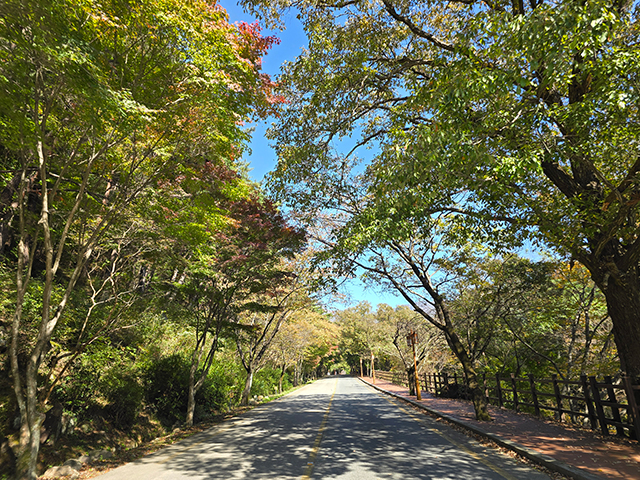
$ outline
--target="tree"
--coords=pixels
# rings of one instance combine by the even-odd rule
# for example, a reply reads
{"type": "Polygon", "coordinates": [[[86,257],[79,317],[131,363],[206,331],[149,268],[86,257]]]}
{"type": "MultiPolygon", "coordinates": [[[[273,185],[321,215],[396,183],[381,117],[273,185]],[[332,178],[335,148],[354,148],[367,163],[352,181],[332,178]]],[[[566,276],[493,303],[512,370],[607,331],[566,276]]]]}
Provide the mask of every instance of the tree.
{"type": "Polygon", "coordinates": [[[280,261],[274,274],[265,279],[264,287],[253,295],[241,308],[234,331],[238,355],[247,375],[245,385],[241,399],[242,404],[248,404],[254,375],[268,358],[268,353],[281,327],[295,312],[309,307],[311,302],[306,290],[307,286],[304,281],[304,264],[296,258],[276,257],[280,261]]]}
{"type": "Polygon", "coordinates": [[[329,352],[337,341],[336,325],[327,319],[325,314],[317,307],[310,307],[293,312],[290,319],[282,325],[275,337],[271,348],[270,359],[281,371],[279,389],[282,393],[282,385],[287,369],[293,367],[294,371],[293,382],[296,387],[300,382],[304,361],[315,351],[320,350],[329,352]]]}
{"type": "Polygon", "coordinates": [[[446,258],[455,255],[455,249],[447,247],[450,223],[444,215],[418,225],[400,215],[391,215],[382,223],[377,211],[388,208],[388,203],[371,201],[365,207],[357,206],[359,212],[334,233],[336,237],[330,243],[330,247],[325,254],[337,264],[338,272],[342,274],[353,275],[357,268],[364,271],[368,281],[399,293],[415,312],[441,332],[453,354],[461,364],[470,388],[476,416],[480,420],[490,420],[486,399],[480,387],[475,356],[465,343],[451,305],[454,296],[448,288],[456,277],[456,270],[449,268],[446,258]]]}
{"type": "Polygon", "coordinates": [[[415,0],[382,0],[378,2],[244,2],[268,14],[292,5],[298,8],[309,37],[309,49],[284,69],[283,84],[290,101],[273,133],[281,160],[273,178],[298,205],[318,205],[333,181],[355,182],[349,171],[355,160],[351,152],[341,157],[332,150],[342,138],[361,136],[348,145],[377,147],[369,166],[368,195],[400,194],[392,206],[418,224],[439,210],[455,214],[461,240],[471,235],[495,245],[512,246],[529,237],[552,246],[560,253],[583,264],[605,297],[623,370],[633,377],[640,378],[640,293],[638,217],[638,88],[638,4],[616,1],[564,2],[427,2],[415,0]]]}
{"type": "Polygon", "coordinates": [[[545,376],[554,373],[565,379],[574,379],[579,375],[589,373],[602,373],[611,371],[609,364],[611,356],[609,336],[611,330],[604,300],[583,268],[578,265],[571,266],[560,262],[545,261],[535,262],[514,256],[501,259],[479,259],[465,263],[464,272],[456,289],[459,293],[453,303],[457,319],[464,324],[467,331],[467,342],[479,345],[472,348],[478,360],[489,373],[508,372],[520,377],[522,372],[545,376]],[[481,332],[489,330],[490,334],[481,332]]]}
{"type": "MultiPolygon", "coordinates": [[[[304,241],[304,233],[288,226],[284,217],[279,214],[272,203],[254,197],[234,202],[229,207],[230,225],[215,234],[211,245],[203,245],[194,253],[196,257],[185,272],[187,280],[176,287],[180,290],[186,290],[187,295],[183,298],[189,312],[194,314],[196,321],[196,346],[193,351],[189,385],[189,400],[187,414],[187,425],[192,425],[195,406],[195,394],[205,380],[217,349],[219,337],[223,334],[237,337],[241,319],[246,309],[261,308],[255,301],[257,295],[266,294],[277,295],[279,288],[290,283],[290,274],[280,266],[283,259],[291,257],[301,248],[304,241]],[[210,333],[211,339],[206,357],[202,358],[210,333]]],[[[266,323],[261,341],[266,350],[271,339],[269,335],[275,334],[283,319],[273,314],[266,323]]],[[[256,354],[255,361],[259,361],[265,353],[256,354]]]]}
{"type": "Polygon", "coordinates": [[[409,307],[405,305],[399,306],[394,309],[387,305],[379,305],[375,314],[378,321],[382,325],[385,332],[386,341],[382,351],[398,359],[400,364],[407,374],[410,395],[415,395],[416,375],[419,375],[420,370],[424,371],[423,364],[438,364],[442,362],[442,350],[443,338],[439,331],[409,307]],[[412,333],[416,333],[415,360],[414,364],[413,348],[408,345],[407,337],[412,333]]]}
{"type": "Polygon", "coordinates": [[[45,408],[39,383],[39,372],[52,337],[89,262],[111,228],[124,223],[146,198],[155,181],[169,178],[187,162],[203,164],[202,159],[187,155],[193,142],[199,142],[220,158],[230,159],[246,137],[239,124],[255,107],[270,108],[272,84],[259,72],[259,59],[272,40],[260,38],[256,28],[229,26],[225,11],[201,0],[184,5],[179,2],[98,3],[70,0],[4,1],[0,18],[0,143],[2,154],[2,254],[15,264],[15,302],[10,350],[12,378],[21,421],[17,468],[19,478],[35,478],[41,426],[45,408]],[[34,278],[42,277],[38,319],[26,318],[25,299],[33,294],[34,278]],[[33,322],[33,337],[24,336],[25,324],[33,322]]]}
{"type": "MultiPolygon", "coordinates": [[[[340,311],[336,312],[335,317],[341,328],[341,337],[340,348],[342,351],[357,355],[362,368],[362,360],[369,359],[369,371],[368,375],[375,378],[375,358],[381,352],[384,341],[384,333],[381,323],[372,310],[369,302],[360,302],[356,306],[340,311]]],[[[352,364],[352,368],[356,367],[352,364]]]]}

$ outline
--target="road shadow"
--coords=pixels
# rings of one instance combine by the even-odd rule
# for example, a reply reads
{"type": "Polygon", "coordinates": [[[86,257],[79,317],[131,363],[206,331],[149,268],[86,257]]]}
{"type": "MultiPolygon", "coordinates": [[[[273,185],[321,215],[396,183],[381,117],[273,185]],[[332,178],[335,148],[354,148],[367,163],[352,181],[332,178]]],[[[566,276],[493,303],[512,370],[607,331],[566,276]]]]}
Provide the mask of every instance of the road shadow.
{"type": "MultiPolygon", "coordinates": [[[[312,466],[312,478],[323,479],[409,479],[504,479],[495,469],[479,460],[478,453],[470,454],[447,441],[430,426],[407,415],[385,397],[369,389],[357,380],[330,377],[270,404],[255,409],[232,421],[198,435],[136,463],[156,468],[155,476],[136,475],[132,470],[128,476],[118,477],[139,480],[147,478],[240,479],[250,478],[299,479],[308,471],[311,452],[331,400],[331,406],[319,450],[312,466]],[[336,382],[337,392],[332,396],[326,382],[336,382]]],[[[522,480],[549,478],[506,459],[501,468],[510,469],[511,478],[522,480]]],[[[447,434],[459,444],[469,442],[469,438],[450,430],[447,434]]]]}

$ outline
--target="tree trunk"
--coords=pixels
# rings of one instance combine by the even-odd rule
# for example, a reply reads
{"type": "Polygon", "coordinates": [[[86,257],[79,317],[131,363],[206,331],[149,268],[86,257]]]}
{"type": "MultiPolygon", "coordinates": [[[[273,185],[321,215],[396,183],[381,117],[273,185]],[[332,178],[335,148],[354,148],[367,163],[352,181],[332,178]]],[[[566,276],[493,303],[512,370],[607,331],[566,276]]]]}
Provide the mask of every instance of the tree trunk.
{"type": "Polygon", "coordinates": [[[371,354],[371,377],[374,384],[376,383],[375,373],[374,356],[373,351],[371,354]]]}
{"type": "MultiPolygon", "coordinates": [[[[617,279],[610,281],[603,289],[607,304],[608,312],[613,324],[613,334],[619,357],[622,371],[636,384],[640,383],[640,278],[636,270],[632,268],[631,273],[624,276],[622,280],[617,279]]],[[[634,390],[635,403],[640,405],[640,390],[634,390]]],[[[634,421],[639,422],[640,418],[634,421]]]]}
{"type": "Polygon", "coordinates": [[[488,411],[488,407],[487,400],[482,389],[475,371],[476,370],[472,368],[465,372],[472,397],[472,401],[476,415],[477,420],[482,421],[491,421],[493,420],[488,411]]]}
{"type": "Polygon", "coordinates": [[[414,396],[416,395],[415,388],[415,370],[413,366],[410,367],[406,369],[408,382],[409,394],[410,396],[414,396]]]}
{"type": "Polygon", "coordinates": [[[187,428],[193,426],[194,419],[195,405],[195,396],[196,392],[195,383],[195,367],[193,364],[190,370],[189,384],[188,387],[188,400],[186,420],[185,423],[187,428]]]}
{"type": "Polygon", "coordinates": [[[473,360],[468,354],[451,324],[447,322],[445,333],[446,340],[452,351],[461,364],[470,389],[476,417],[480,421],[493,421],[488,411],[488,404],[478,381],[473,360]]]}
{"type": "Polygon", "coordinates": [[[192,354],[192,357],[189,375],[188,392],[188,399],[185,423],[186,427],[193,427],[195,407],[195,396],[198,389],[198,385],[196,385],[196,375],[198,367],[199,367],[205,342],[205,337],[197,340],[197,344],[192,354]]]}
{"type": "Polygon", "coordinates": [[[286,372],[286,366],[284,363],[281,368],[281,374],[279,380],[279,392],[280,394],[283,393],[283,382],[286,372]]]}
{"type": "Polygon", "coordinates": [[[244,405],[248,405],[252,385],[253,375],[253,370],[249,370],[247,373],[247,376],[244,389],[242,395],[241,400],[241,404],[244,405]]]}
{"type": "Polygon", "coordinates": [[[627,274],[621,279],[611,279],[602,289],[605,295],[609,314],[612,320],[614,337],[620,359],[621,368],[635,383],[640,380],[640,332],[640,278],[634,274],[627,274]]]}

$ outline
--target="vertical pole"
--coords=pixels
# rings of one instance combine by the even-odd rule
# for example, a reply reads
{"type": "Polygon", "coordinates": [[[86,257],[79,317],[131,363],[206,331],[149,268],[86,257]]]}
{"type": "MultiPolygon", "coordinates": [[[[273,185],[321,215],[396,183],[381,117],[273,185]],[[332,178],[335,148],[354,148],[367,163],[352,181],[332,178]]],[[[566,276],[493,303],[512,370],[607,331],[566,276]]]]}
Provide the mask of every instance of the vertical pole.
{"type": "Polygon", "coordinates": [[[461,396],[461,392],[460,388],[458,384],[457,373],[454,373],[454,382],[455,388],[454,386],[456,393],[454,394],[458,396],[458,398],[462,398],[461,396]]]}
{"type": "Polygon", "coordinates": [[[557,374],[552,374],[552,382],[554,390],[554,393],[556,401],[556,419],[561,420],[563,413],[562,398],[559,386],[557,380],[557,374]]]}
{"type": "Polygon", "coordinates": [[[601,401],[599,384],[596,380],[595,376],[590,376],[589,379],[594,399],[597,414],[600,425],[601,431],[604,436],[608,436],[609,432],[605,414],[601,401]]]}
{"type": "Polygon", "coordinates": [[[539,406],[537,393],[535,383],[534,376],[533,374],[529,374],[528,376],[530,384],[530,389],[534,406],[536,416],[540,416],[540,410],[539,406]]]}
{"type": "Polygon", "coordinates": [[[498,402],[498,405],[501,409],[503,405],[502,395],[502,391],[500,377],[498,373],[497,372],[495,376],[496,380],[496,390],[498,402]]]}
{"type": "Polygon", "coordinates": [[[363,374],[363,360],[361,356],[360,359],[360,375],[361,377],[365,376],[363,374]]]}
{"type": "Polygon", "coordinates": [[[583,374],[580,377],[580,381],[582,385],[583,393],[585,398],[585,402],[589,418],[590,423],[592,430],[596,430],[598,425],[597,418],[594,407],[589,390],[589,386],[587,382],[587,376],[583,374]]]}
{"type": "Polygon", "coordinates": [[[515,412],[518,412],[518,395],[517,386],[515,378],[515,374],[512,373],[510,376],[511,376],[512,391],[513,399],[513,403],[515,412]]]}
{"type": "MultiPolygon", "coordinates": [[[[605,376],[605,382],[607,385],[607,390],[609,402],[616,404],[618,403],[613,385],[613,381],[611,376],[605,376]]],[[[613,420],[618,423],[622,423],[619,408],[616,406],[611,405],[610,407],[612,412],[613,420]]],[[[617,435],[623,437],[625,436],[625,432],[623,427],[616,425],[616,431],[617,435]]]]}
{"type": "Polygon", "coordinates": [[[420,390],[419,377],[417,368],[417,364],[415,346],[417,338],[417,334],[412,331],[411,334],[412,342],[411,340],[412,345],[414,364],[414,376],[415,380],[416,396],[417,400],[421,400],[421,394],[420,390]]]}
{"type": "Polygon", "coordinates": [[[374,359],[374,355],[372,350],[371,353],[371,372],[373,383],[374,385],[376,382],[375,372],[374,359]]]}
{"type": "MultiPolygon", "coordinates": [[[[639,406],[636,401],[635,394],[632,381],[630,377],[624,375],[623,380],[627,397],[628,404],[631,412],[628,412],[628,416],[633,418],[632,419],[634,427],[635,439],[640,441],[640,410],[639,406]]],[[[633,438],[633,434],[629,436],[633,438]]]]}

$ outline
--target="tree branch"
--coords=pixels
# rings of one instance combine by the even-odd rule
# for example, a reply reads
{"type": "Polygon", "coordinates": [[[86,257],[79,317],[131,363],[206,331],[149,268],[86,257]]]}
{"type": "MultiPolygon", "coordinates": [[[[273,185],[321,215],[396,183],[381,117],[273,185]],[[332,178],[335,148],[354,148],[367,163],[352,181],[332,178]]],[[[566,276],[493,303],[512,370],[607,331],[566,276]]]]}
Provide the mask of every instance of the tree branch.
{"type": "Polygon", "coordinates": [[[398,13],[395,8],[391,3],[390,0],[382,0],[386,11],[397,21],[407,26],[410,30],[413,33],[419,37],[425,39],[437,47],[450,52],[455,52],[454,46],[441,41],[431,34],[423,30],[413,23],[411,19],[398,13]]]}

